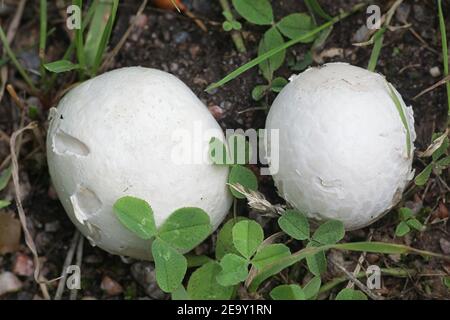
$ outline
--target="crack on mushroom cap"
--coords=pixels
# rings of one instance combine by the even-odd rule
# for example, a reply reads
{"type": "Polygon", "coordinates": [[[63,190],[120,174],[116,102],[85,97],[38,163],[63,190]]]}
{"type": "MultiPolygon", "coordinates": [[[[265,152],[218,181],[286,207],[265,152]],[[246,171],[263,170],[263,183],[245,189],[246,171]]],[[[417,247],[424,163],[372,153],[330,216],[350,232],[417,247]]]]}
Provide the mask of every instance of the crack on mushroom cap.
{"type": "MultiPolygon", "coordinates": [[[[76,219],[82,224],[84,224],[91,218],[101,209],[102,203],[98,196],[94,192],[87,188],[82,186],[78,186],[77,190],[70,198],[73,208],[76,219]]],[[[88,222],[87,226],[90,232],[94,234],[93,229],[89,227],[94,225],[88,222]]]]}
{"type": "Polygon", "coordinates": [[[54,152],[60,155],[69,155],[80,156],[84,157],[89,155],[90,151],[86,144],[80,140],[66,133],[61,129],[59,127],[53,137],[53,148],[54,152]]]}

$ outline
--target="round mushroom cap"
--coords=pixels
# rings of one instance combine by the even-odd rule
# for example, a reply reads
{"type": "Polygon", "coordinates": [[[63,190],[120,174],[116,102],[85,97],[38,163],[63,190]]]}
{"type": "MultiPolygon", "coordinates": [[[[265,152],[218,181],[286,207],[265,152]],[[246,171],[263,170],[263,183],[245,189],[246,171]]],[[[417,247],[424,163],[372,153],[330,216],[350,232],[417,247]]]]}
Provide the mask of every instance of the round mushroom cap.
{"type": "Polygon", "coordinates": [[[61,202],[71,220],[90,242],[111,253],[141,259],[151,259],[150,247],[151,241],[140,239],[121,224],[113,211],[113,204],[122,196],[133,196],[146,200],[152,207],[158,228],[173,211],[182,207],[200,207],[209,214],[214,229],[218,227],[230,208],[232,199],[227,187],[228,167],[213,165],[208,158],[208,145],[212,137],[224,140],[221,128],[204,105],[184,83],[171,74],[154,69],[139,67],[129,67],[108,72],[83,83],[68,92],[56,108],[52,110],[47,142],[48,165],[53,184],[61,202]]]}
{"type": "Polygon", "coordinates": [[[271,107],[266,123],[266,130],[279,129],[279,140],[268,139],[266,151],[270,158],[270,166],[279,194],[291,205],[312,218],[320,219],[336,219],[343,222],[347,230],[357,229],[366,226],[379,218],[398,202],[406,185],[413,177],[412,165],[415,137],[413,111],[411,107],[407,107],[400,95],[382,75],[344,63],[329,63],[317,68],[311,68],[296,76],[291,77],[290,81],[279,94],[271,107]],[[275,152],[279,147],[278,160],[275,152]]]}

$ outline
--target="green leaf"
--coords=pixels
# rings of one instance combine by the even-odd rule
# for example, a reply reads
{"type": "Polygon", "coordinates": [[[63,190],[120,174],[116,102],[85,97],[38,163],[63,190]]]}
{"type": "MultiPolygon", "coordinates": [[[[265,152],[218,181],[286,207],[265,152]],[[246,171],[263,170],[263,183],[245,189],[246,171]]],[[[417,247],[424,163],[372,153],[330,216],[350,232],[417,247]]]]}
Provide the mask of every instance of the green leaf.
{"type": "MultiPolygon", "coordinates": [[[[253,172],[249,169],[243,166],[239,165],[234,165],[231,170],[227,181],[231,184],[239,184],[247,189],[255,191],[258,189],[258,183],[257,178],[253,172]]],[[[235,197],[239,199],[245,199],[245,196],[241,193],[235,190],[230,185],[230,191],[233,195],[235,197]]]]}
{"type": "Polygon", "coordinates": [[[212,162],[217,165],[224,165],[231,164],[230,159],[229,161],[228,151],[226,146],[221,140],[216,137],[212,137],[209,142],[209,155],[212,162]]]}
{"type": "Polygon", "coordinates": [[[268,0],[232,0],[232,3],[237,12],[245,19],[249,22],[259,25],[268,25],[272,24],[273,20],[273,13],[271,5],[268,0]]]}
{"type": "Polygon", "coordinates": [[[399,237],[403,237],[405,235],[410,232],[410,228],[406,222],[405,221],[401,221],[397,226],[395,231],[395,235],[399,237]]]}
{"type": "Polygon", "coordinates": [[[190,297],[194,300],[227,300],[231,298],[233,294],[234,288],[231,286],[223,286],[219,284],[216,278],[222,269],[218,262],[213,261],[204,265],[196,270],[191,276],[188,283],[187,290],[190,297]]]}
{"type": "Polygon", "coordinates": [[[232,230],[235,224],[240,221],[245,220],[244,217],[239,216],[231,219],[226,222],[218,233],[216,244],[216,248],[215,253],[216,259],[219,260],[223,258],[226,254],[231,253],[237,254],[239,253],[234,246],[233,241],[232,230]]]}
{"type": "Polygon", "coordinates": [[[290,248],[283,244],[270,244],[263,247],[257,251],[251,262],[258,270],[260,270],[273,263],[284,257],[291,255],[290,248]]]}
{"type": "Polygon", "coordinates": [[[182,284],[179,288],[172,292],[171,291],[171,296],[172,300],[176,301],[179,300],[191,300],[186,290],[182,284]]]}
{"type": "Polygon", "coordinates": [[[348,288],[344,288],[344,289],[340,291],[337,295],[335,300],[367,300],[367,296],[362,292],[361,291],[348,288]]]}
{"type": "Polygon", "coordinates": [[[245,259],[237,255],[233,254],[226,254],[219,263],[222,269],[216,278],[219,284],[223,286],[229,286],[237,284],[243,281],[247,278],[248,274],[248,270],[249,262],[245,259]]]}
{"type": "Polygon", "coordinates": [[[269,87],[268,85],[258,85],[254,87],[251,94],[252,94],[252,98],[256,101],[258,101],[262,99],[266,93],[269,87]]]}
{"type": "Polygon", "coordinates": [[[303,290],[305,294],[305,298],[308,300],[315,300],[319,292],[321,285],[321,278],[317,276],[316,276],[310,280],[304,287],[303,290]]]}
{"type": "Polygon", "coordinates": [[[232,30],[233,28],[233,27],[232,23],[228,21],[224,21],[222,25],[222,26],[224,30],[224,31],[228,32],[232,30]]]}
{"type": "Polygon", "coordinates": [[[198,245],[207,238],[210,233],[212,228],[210,223],[210,219],[207,213],[200,208],[190,207],[184,207],[186,208],[181,208],[174,211],[158,230],[158,236],[170,245],[180,250],[189,251],[198,245]]]}
{"type": "Polygon", "coordinates": [[[117,200],[113,206],[113,210],[119,220],[123,225],[142,239],[149,239],[156,234],[156,227],[152,209],[148,203],[141,199],[129,196],[125,196],[117,200]]]}
{"type": "MultiPolygon", "coordinates": [[[[283,35],[291,39],[297,38],[310,32],[316,27],[312,19],[308,14],[302,13],[293,13],[283,18],[281,21],[277,23],[277,27],[283,35]]],[[[306,38],[301,41],[303,43],[308,43],[314,41],[315,35],[310,37],[306,38]]]]}
{"type": "Polygon", "coordinates": [[[302,288],[298,285],[293,284],[291,285],[281,285],[277,287],[274,288],[270,293],[271,298],[274,300],[306,300],[306,297],[304,292],[302,288]]]}
{"type": "Polygon", "coordinates": [[[68,60],[60,60],[56,61],[44,64],[44,66],[48,71],[56,73],[60,73],[67,72],[73,70],[80,69],[80,65],[79,64],[75,64],[68,60]]]}
{"type": "Polygon", "coordinates": [[[235,20],[234,20],[230,23],[232,24],[232,28],[235,30],[239,30],[238,31],[242,29],[242,27],[241,23],[235,20]]]}
{"type": "MultiPolygon", "coordinates": [[[[306,258],[307,265],[310,272],[316,276],[319,276],[327,270],[327,262],[326,258],[325,253],[324,251],[320,251],[312,255],[308,255],[306,258]]],[[[307,248],[312,247],[318,247],[319,245],[312,242],[308,243],[307,248]]]]}
{"type": "Polygon", "coordinates": [[[327,20],[329,20],[334,19],[324,11],[320,5],[317,0],[305,0],[305,3],[310,10],[317,14],[321,17],[327,20]]]}
{"type": "Polygon", "coordinates": [[[337,220],[329,220],[318,227],[314,233],[312,239],[322,244],[334,244],[341,240],[345,236],[345,231],[344,226],[342,222],[337,220]]]}
{"type": "Polygon", "coordinates": [[[99,48],[103,32],[106,26],[110,13],[111,15],[112,4],[108,1],[100,1],[96,0],[90,5],[95,6],[93,16],[91,21],[89,25],[89,29],[86,36],[86,41],[84,47],[84,52],[87,66],[93,66],[96,54],[99,48]]]}
{"type": "Polygon", "coordinates": [[[213,261],[211,258],[205,255],[185,254],[185,257],[187,261],[187,264],[188,268],[197,267],[199,267],[209,262],[213,261]]]}
{"type": "Polygon", "coordinates": [[[239,222],[233,227],[232,232],[234,246],[245,258],[249,259],[256,251],[256,250],[262,242],[264,238],[263,228],[256,222],[252,220],[245,220],[239,222]]]}
{"type": "Polygon", "coordinates": [[[447,150],[449,146],[449,138],[446,136],[442,142],[442,143],[439,148],[438,148],[433,152],[432,157],[433,161],[437,161],[447,150]]]}
{"type": "Polygon", "coordinates": [[[0,209],[2,209],[8,207],[11,203],[10,201],[6,200],[0,200],[0,209]]]}
{"type": "Polygon", "coordinates": [[[187,268],[187,262],[184,256],[168,244],[156,237],[152,244],[152,254],[155,262],[156,278],[158,284],[161,289],[166,292],[173,292],[179,288],[185,275],[187,268]]]}
{"type": "Polygon", "coordinates": [[[408,158],[411,156],[411,152],[413,144],[411,142],[411,135],[409,126],[408,122],[406,118],[405,112],[398,96],[393,86],[389,83],[387,83],[390,91],[391,100],[392,99],[398,112],[400,119],[406,131],[406,142],[407,154],[408,158]]]}
{"type": "Polygon", "coordinates": [[[414,214],[413,214],[412,210],[406,207],[403,207],[399,209],[399,215],[401,220],[406,220],[412,217],[413,217],[414,214]]]}
{"type": "MultiPolygon", "coordinates": [[[[275,27],[272,27],[266,31],[261,40],[258,47],[258,57],[284,44],[283,38],[275,27]]],[[[271,81],[273,77],[273,73],[282,66],[285,58],[285,50],[283,50],[276,54],[275,54],[268,59],[263,61],[258,65],[264,77],[269,81],[271,81]]]]}
{"type": "Polygon", "coordinates": [[[274,92],[280,92],[284,87],[284,86],[288,84],[288,80],[282,77],[276,77],[272,82],[271,90],[274,92]]]}
{"type": "Polygon", "coordinates": [[[406,221],[406,222],[408,226],[418,231],[422,231],[424,230],[424,226],[423,225],[420,221],[415,218],[412,218],[406,221]]]}
{"type": "Polygon", "coordinates": [[[450,290],[450,276],[444,276],[442,280],[444,285],[450,290]]]}
{"type": "Polygon", "coordinates": [[[436,162],[437,166],[441,167],[443,169],[449,166],[450,164],[450,156],[446,156],[448,157],[445,157],[441,159],[436,162]]]}
{"type": "Polygon", "coordinates": [[[8,184],[12,174],[12,168],[10,165],[9,167],[2,171],[0,175],[0,191],[4,189],[8,184]]]}
{"type": "Polygon", "coordinates": [[[281,229],[287,234],[293,238],[297,240],[305,240],[309,238],[310,234],[310,230],[309,223],[305,215],[300,212],[296,210],[286,210],[281,216],[278,220],[278,223],[281,229]]]}
{"type": "Polygon", "coordinates": [[[302,61],[297,62],[297,63],[290,68],[294,71],[303,71],[309,67],[312,64],[313,60],[313,56],[311,50],[305,54],[305,55],[302,61]]]}
{"type": "Polygon", "coordinates": [[[115,20],[119,4],[119,0],[112,0],[111,14],[109,16],[108,20],[104,29],[99,43],[97,47],[97,50],[93,65],[92,66],[92,72],[95,76],[99,68],[103,59],[104,54],[111,35],[115,20]]]}
{"type": "Polygon", "coordinates": [[[429,179],[430,176],[433,168],[433,163],[431,163],[427,165],[423,171],[416,176],[414,180],[416,185],[421,186],[425,185],[429,179]]]}

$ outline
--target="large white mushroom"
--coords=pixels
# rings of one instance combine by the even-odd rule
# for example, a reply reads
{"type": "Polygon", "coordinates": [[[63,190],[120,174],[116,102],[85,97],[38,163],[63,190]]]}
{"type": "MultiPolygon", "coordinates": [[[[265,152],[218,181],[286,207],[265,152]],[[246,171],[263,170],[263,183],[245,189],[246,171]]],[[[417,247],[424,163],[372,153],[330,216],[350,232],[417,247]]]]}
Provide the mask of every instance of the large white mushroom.
{"type": "Polygon", "coordinates": [[[280,195],[291,205],[313,218],[322,219],[337,219],[342,221],[348,230],[364,227],[379,218],[398,202],[407,183],[413,176],[412,163],[415,135],[413,113],[412,108],[406,106],[398,92],[387,82],[383,76],[358,67],[343,63],[332,63],[316,68],[311,68],[293,78],[279,94],[271,107],[266,124],[266,129],[279,129],[279,141],[268,141],[268,153],[275,148],[274,143],[279,143],[279,164],[270,166],[279,170],[272,174],[280,195]]]}
{"type": "Polygon", "coordinates": [[[212,225],[215,229],[226,215],[232,201],[226,185],[228,170],[225,166],[216,166],[204,160],[208,158],[208,143],[212,136],[223,140],[222,130],[203,104],[185,84],[174,76],[158,70],[139,67],[130,67],[111,71],[83,83],[70,91],[60,102],[57,109],[52,112],[47,141],[47,152],[50,175],[60,200],[73,223],[94,244],[114,254],[146,259],[150,258],[150,242],[140,239],[123,226],[113,212],[113,203],[122,196],[130,195],[144,199],[153,207],[157,227],[175,210],[182,207],[200,207],[210,215],[212,225]],[[193,143],[192,153],[177,154],[176,150],[181,150],[187,146],[176,139],[185,138],[193,143]],[[188,155],[184,160],[179,158],[188,155]]]}

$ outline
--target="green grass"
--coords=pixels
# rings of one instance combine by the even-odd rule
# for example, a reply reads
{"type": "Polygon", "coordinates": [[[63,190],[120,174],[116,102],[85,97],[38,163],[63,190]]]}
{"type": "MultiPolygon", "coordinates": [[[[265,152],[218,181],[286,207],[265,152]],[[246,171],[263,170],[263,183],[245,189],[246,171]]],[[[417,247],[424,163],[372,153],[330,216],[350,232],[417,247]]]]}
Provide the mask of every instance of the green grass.
{"type": "Polygon", "coordinates": [[[2,27],[0,25],[0,40],[5,50],[11,61],[32,91],[36,92],[38,91],[37,89],[30,78],[25,70],[19,62],[16,57],[14,53],[8,43],[6,35],[2,27]]]}
{"type": "MultiPolygon", "coordinates": [[[[446,77],[449,73],[449,63],[448,48],[445,23],[442,7],[442,0],[438,0],[438,8],[439,24],[441,36],[443,62],[444,74],[446,77]]],[[[450,116],[450,84],[448,81],[446,84],[447,95],[448,109],[448,113],[450,116]]]]}
{"type": "Polygon", "coordinates": [[[361,3],[354,6],[349,12],[343,13],[335,17],[331,20],[321,25],[313,30],[298,37],[287,42],[282,45],[272,49],[252,60],[233,71],[226,76],[218,82],[213,83],[207,87],[205,91],[210,92],[214,89],[222,86],[252,68],[276,54],[306,39],[310,38],[323,30],[328,28],[338,22],[342,20],[365,7],[366,3],[361,3]]]}

